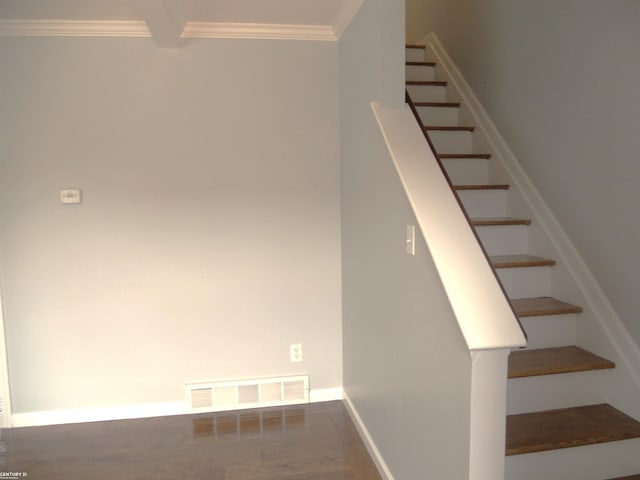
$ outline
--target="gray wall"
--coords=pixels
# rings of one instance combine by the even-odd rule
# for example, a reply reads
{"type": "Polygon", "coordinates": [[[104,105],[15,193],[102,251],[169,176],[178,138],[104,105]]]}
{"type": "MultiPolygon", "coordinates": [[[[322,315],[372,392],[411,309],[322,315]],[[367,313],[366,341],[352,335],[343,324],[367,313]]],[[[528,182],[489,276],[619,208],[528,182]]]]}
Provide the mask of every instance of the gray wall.
{"type": "Polygon", "coordinates": [[[337,45],[332,43],[228,40],[193,41],[176,51],[158,50],[150,39],[51,39],[3,38],[0,44],[0,266],[14,412],[182,401],[185,382],[303,373],[310,373],[312,389],[342,386],[337,45]],[[75,207],[58,204],[58,190],[69,186],[82,188],[85,202],[75,207]],[[289,343],[303,343],[304,363],[289,363],[289,343]]]}
{"type": "Polygon", "coordinates": [[[637,58],[640,45],[640,2],[633,0],[537,0],[407,0],[408,41],[416,42],[432,31],[436,33],[476,93],[527,172],[570,236],[636,341],[640,344],[640,297],[637,292],[640,281],[640,258],[637,253],[640,237],[637,208],[640,203],[640,190],[636,185],[640,170],[640,89],[640,63],[637,58]]]}
{"type": "Polygon", "coordinates": [[[395,478],[400,479],[435,478],[457,479],[468,478],[470,375],[471,363],[469,354],[423,238],[418,234],[416,257],[405,254],[405,226],[416,221],[374,118],[369,102],[378,99],[378,94],[393,95],[403,91],[402,83],[388,84],[395,92],[381,92],[373,79],[379,78],[376,72],[402,67],[402,57],[384,55],[376,47],[382,26],[395,32],[395,44],[403,48],[403,17],[396,23],[381,7],[388,8],[389,0],[368,0],[340,41],[340,82],[341,142],[344,387],[395,478]]]}

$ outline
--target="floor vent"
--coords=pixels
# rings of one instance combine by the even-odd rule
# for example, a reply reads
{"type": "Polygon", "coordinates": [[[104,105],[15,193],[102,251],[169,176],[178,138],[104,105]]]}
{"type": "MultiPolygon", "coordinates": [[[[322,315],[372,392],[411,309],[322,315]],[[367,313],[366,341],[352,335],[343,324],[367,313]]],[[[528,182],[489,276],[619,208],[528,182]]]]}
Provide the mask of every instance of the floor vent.
{"type": "Polygon", "coordinates": [[[206,412],[297,404],[309,402],[309,378],[307,374],[302,376],[291,376],[217,382],[194,383],[186,384],[187,405],[191,412],[206,412]]]}

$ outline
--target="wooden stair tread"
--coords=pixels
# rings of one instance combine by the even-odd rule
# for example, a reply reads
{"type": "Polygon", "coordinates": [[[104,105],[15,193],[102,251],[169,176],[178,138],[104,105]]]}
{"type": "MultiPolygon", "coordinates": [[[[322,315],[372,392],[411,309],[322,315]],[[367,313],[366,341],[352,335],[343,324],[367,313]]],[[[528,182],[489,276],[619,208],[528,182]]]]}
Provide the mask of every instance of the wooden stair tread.
{"type": "Polygon", "coordinates": [[[486,153],[481,153],[461,154],[450,153],[446,154],[438,154],[439,158],[444,159],[490,159],[492,154],[486,153]]]}
{"type": "Polygon", "coordinates": [[[456,190],[508,190],[511,186],[504,184],[479,184],[477,185],[455,185],[452,187],[456,190]]]}
{"type": "Polygon", "coordinates": [[[559,347],[513,351],[509,357],[508,378],[517,378],[589,371],[615,368],[615,363],[601,357],[576,346],[559,347]]]}
{"type": "Polygon", "coordinates": [[[428,125],[430,126],[423,126],[423,129],[429,131],[458,131],[473,132],[476,128],[472,126],[434,126],[428,125]]]}
{"type": "Polygon", "coordinates": [[[521,225],[531,225],[531,219],[524,219],[509,217],[497,217],[495,218],[475,218],[471,219],[471,224],[474,226],[498,226],[521,225]]]}
{"type": "Polygon", "coordinates": [[[506,455],[513,455],[559,449],[636,438],[640,438],[640,423],[634,419],[607,404],[598,404],[537,412],[511,415],[507,415],[506,444],[506,455]]]}
{"type": "Polygon", "coordinates": [[[611,478],[607,480],[640,480],[640,474],[635,474],[637,475],[633,475],[621,477],[611,478]]]}
{"type": "Polygon", "coordinates": [[[516,255],[498,255],[489,257],[494,268],[511,268],[530,267],[553,266],[557,263],[554,260],[526,254],[520,254],[516,255]]]}
{"type": "Polygon", "coordinates": [[[426,45],[418,44],[407,44],[406,43],[405,48],[418,49],[426,49],[426,45]]]}
{"type": "Polygon", "coordinates": [[[435,67],[436,63],[434,62],[420,61],[406,61],[405,64],[407,66],[420,66],[435,67]]]}
{"type": "Polygon", "coordinates": [[[417,86],[447,86],[448,82],[444,81],[418,80],[408,80],[407,82],[406,80],[406,85],[417,86]]]}
{"type": "Polygon", "coordinates": [[[425,107],[446,108],[458,108],[462,105],[458,102],[414,102],[414,106],[417,107],[425,107]]]}
{"type": "Polygon", "coordinates": [[[583,309],[579,306],[564,302],[551,297],[538,297],[536,298],[526,298],[510,299],[511,304],[518,317],[526,317],[570,314],[577,314],[582,313],[583,309]]]}

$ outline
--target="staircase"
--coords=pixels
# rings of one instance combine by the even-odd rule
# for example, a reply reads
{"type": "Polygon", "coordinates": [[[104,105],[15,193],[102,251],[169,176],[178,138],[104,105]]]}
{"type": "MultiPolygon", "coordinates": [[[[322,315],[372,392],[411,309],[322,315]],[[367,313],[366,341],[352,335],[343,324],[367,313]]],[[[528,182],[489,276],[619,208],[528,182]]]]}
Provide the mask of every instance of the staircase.
{"type": "Polygon", "coordinates": [[[559,479],[602,480],[616,478],[640,480],[640,457],[640,423],[608,403],[612,375],[616,375],[616,363],[579,346],[578,326],[583,316],[583,307],[554,296],[558,292],[571,291],[563,286],[570,277],[554,258],[546,258],[541,252],[553,251],[532,218],[515,214],[525,211],[523,198],[511,185],[509,176],[489,147],[490,143],[478,130],[476,120],[460,101],[461,96],[445,78],[446,73],[434,62],[426,61],[435,58],[421,45],[406,45],[407,97],[430,144],[449,179],[528,337],[528,348],[511,352],[509,362],[507,403],[505,476],[508,480],[559,479]]]}

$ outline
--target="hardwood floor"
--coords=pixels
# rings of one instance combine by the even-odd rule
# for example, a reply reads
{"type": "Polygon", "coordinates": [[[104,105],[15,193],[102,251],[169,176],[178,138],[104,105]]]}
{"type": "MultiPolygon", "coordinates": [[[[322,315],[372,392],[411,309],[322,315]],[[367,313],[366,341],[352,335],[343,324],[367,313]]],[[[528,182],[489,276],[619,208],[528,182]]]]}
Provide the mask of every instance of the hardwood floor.
{"type": "Polygon", "coordinates": [[[29,480],[143,480],[188,479],[239,480],[380,480],[379,475],[341,401],[287,407],[192,415],[11,429],[2,431],[2,440],[5,451],[0,454],[0,472],[26,473],[29,480]]]}

